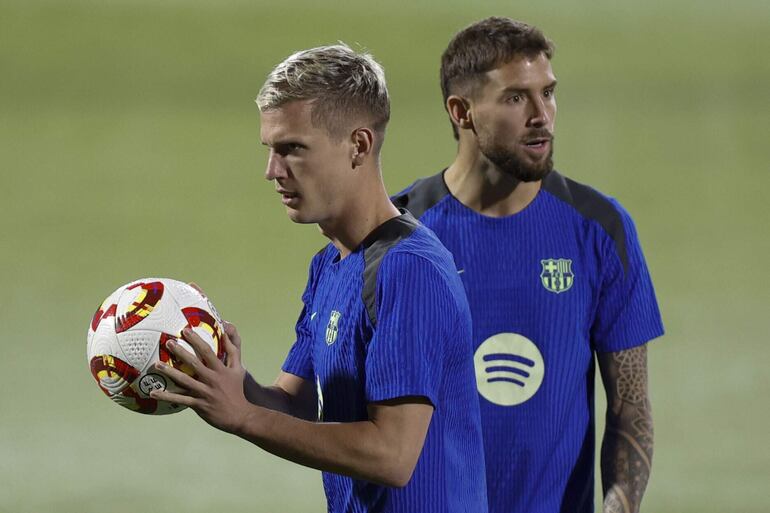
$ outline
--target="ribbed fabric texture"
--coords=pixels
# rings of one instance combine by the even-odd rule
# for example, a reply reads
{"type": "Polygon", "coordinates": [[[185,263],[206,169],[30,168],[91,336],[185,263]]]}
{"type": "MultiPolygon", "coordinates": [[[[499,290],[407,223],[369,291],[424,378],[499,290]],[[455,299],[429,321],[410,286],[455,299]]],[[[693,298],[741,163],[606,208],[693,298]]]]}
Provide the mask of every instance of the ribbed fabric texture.
{"type": "MultiPolygon", "coordinates": [[[[631,218],[616,202],[582,185],[579,193],[591,201],[610,202],[622,224],[627,262],[626,270],[618,253],[618,244],[599,222],[583,215],[592,209],[581,206],[581,211],[563,197],[556,197],[545,185],[536,198],[523,212],[504,218],[487,218],[468,208],[447,193],[421,214],[420,221],[433,230],[453,255],[467,293],[473,320],[473,336],[480,393],[490,513],[530,513],[593,512],[594,457],[594,351],[618,351],[640,345],[664,333],[653,288],[631,218]],[[516,334],[535,346],[543,359],[522,356],[514,350],[501,356],[499,348],[482,358],[487,347],[508,336],[499,334],[516,334]],[[501,404],[521,399],[524,389],[535,393],[517,404],[501,404]],[[543,375],[539,388],[534,376],[543,375]],[[492,390],[502,391],[497,397],[488,393],[492,390]]],[[[394,202],[410,209],[403,192],[394,202]]],[[[419,188],[408,199],[419,204],[419,188]]],[[[605,226],[622,226],[605,222],[605,226]]]]}
{"type": "Polygon", "coordinates": [[[446,513],[487,512],[487,503],[479,402],[475,384],[470,311],[451,256],[428,229],[419,226],[411,235],[393,245],[382,259],[376,277],[377,325],[372,327],[362,297],[366,251],[363,247],[340,261],[336,249],[330,245],[313,260],[307,289],[303,297],[305,307],[297,324],[297,339],[284,364],[283,370],[318,383],[322,397],[322,421],[347,422],[366,420],[366,403],[406,396],[425,396],[435,408],[422,452],[411,480],[404,488],[392,489],[330,473],[322,474],[329,512],[403,512],[446,513]]]}

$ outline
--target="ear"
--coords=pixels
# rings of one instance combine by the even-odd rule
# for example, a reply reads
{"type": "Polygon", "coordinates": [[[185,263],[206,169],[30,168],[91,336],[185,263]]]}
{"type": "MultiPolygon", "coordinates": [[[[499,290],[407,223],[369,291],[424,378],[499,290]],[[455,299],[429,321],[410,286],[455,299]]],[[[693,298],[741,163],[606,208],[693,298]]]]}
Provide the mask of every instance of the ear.
{"type": "Polygon", "coordinates": [[[446,101],[446,108],[453,123],[460,129],[473,129],[473,122],[470,102],[465,98],[455,95],[450,95],[446,101]]]}
{"type": "Polygon", "coordinates": [[[362,127],[354,130],[351,134],[352,151],[351,156],[351,168],[354,169],[363,165],[368,156],[372,154],[374,147],[374,133],[370,128],[362,127]]]}

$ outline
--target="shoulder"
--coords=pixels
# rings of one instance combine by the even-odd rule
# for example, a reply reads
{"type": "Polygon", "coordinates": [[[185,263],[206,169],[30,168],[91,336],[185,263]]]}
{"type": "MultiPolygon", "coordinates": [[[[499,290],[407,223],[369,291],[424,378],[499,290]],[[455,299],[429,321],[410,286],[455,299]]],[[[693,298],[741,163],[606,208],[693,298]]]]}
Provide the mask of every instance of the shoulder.
{"type": "Polygon", "coordinates": [[[405,214],[391,221],[398,221],[398,225],[389,227],[387,235],[378,238],[368,249],[368,254],[364,256],[368,267],[381,266],[386,262],[389,268],[404,271],[408,268],[433,267],[438,269],[449,268],[454,269],[454,263],[451,255],[432,230],[421,222],[416,220],[412,212],[402,209],[405,214]]]}
{"type": "Polygon", "coordinates": [[[425,212],[433,207],[450,194],[443,177],[444,171],[429,177],[423,178],[418,180],[404,190],[393,196],[391,200],[397,207],[406,209],[413,214],[416,218],[420,218],[425,212]]]}
{"type": "MultiPolygon", "coordinates": [[[[435,318],[451,313],[453,315],[464,311],[465,292],[450,255],[440,247],[433,248],[429,246],[416,250],[407,244],[402,244],[392,250],[384,257],[374,284],[374,304],[370,304],[372,316],[371,320],[376,321],[384,305],[389,305],[389,311],[395,301],[404,307],[414,310],[415,314],[435,318]]],[[[417,240],[421,235],[417,232],[409,241],[417,240]]]]}
{"type": "Polygon", "coordinates": [[[372,325],[376,325],[376,299],[381,290],[383,272],[388,276],[387,283],[389,287],[408,288],[413,282],[426,275],[435,273],[447,275],[449,270],[454,268],[452,257],[431,231],[416,220],[408,211],[400,216],[392,219],[382,225],[364,241],[363,299],[372,325]]]}
{"type": "Polygon", "coordinates": [[[633,236],[634,230],[633,223],[630,216],[617,200],[606,195],[587,185],[575,181],[553,170],[542,182],[542,190],[550,194],[575,211],[576,214],[585,219],[597,223],[614,244],[615,249],[625,269],[628,265],[628,249],[629,235],[633,236]]]}

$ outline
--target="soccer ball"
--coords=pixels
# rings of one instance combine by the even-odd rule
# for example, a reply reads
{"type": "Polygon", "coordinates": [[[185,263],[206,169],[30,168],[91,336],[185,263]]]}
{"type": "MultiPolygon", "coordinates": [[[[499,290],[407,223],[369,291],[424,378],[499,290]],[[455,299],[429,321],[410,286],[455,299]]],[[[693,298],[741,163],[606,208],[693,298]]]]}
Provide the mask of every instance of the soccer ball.
{"type": "Polygon", "coordinates": [[[181,331],[188,326],[209,344],[220,360],[224,360],[224,332],[221,320],[216,310],[208,299],[192,286],[176,280],[157,278],[146,278],[124,285],[109,295],[96,312],[88,329],[87,342],[87,355],[92,375],[103,392],[115,402],[131,410],[146,414],[168,414],[183,410],[184,406],[150,398],[149,393],[154,390],[180,391],[179,387],[172,381],[154,370],[153,364],[160,360],[190,375],[194,374],[192,369],[176,360],[165,346],[170,339],[192,353],[192,349],[181,337],[181,331]]]}

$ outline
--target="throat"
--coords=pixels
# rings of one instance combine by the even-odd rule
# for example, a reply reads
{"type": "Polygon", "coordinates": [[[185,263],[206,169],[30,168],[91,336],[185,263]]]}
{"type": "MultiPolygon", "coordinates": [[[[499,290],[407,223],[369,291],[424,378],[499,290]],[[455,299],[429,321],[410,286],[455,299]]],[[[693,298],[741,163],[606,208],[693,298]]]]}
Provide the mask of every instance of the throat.
{"type": "Polygon", "coordinates": [[[452,165],[445,173],[444,177],[446,185],[453,196],[465,206],[483,215],[491,217],[504,217],[516,214],[525,209],[536,197],[541,187],[541,181],[527,182],[521,182],[493,170],[464,170],[457,168],[452,165]]]}

